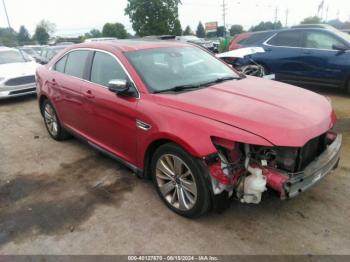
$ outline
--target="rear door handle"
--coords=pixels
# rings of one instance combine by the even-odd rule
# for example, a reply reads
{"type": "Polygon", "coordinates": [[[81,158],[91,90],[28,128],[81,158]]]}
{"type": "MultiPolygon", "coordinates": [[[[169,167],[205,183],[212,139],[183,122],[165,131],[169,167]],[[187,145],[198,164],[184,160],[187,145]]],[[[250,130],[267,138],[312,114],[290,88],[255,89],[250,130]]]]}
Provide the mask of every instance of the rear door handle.
{"type": "Polygon", "coordinates": [[[91,90],[87,90],[84,94],[85,97],[89,99],[92,99],[96,97],[93,95],[91,90]]]}

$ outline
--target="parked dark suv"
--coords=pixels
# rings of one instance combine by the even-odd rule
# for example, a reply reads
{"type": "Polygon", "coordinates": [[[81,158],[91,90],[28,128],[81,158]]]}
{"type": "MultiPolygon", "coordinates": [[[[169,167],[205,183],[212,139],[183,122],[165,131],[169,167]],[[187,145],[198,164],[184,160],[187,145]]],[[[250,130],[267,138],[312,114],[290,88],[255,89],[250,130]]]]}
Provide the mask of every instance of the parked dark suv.
{"type": "MultiPolygon", "coordinates": [[[[295,28],[275,31],[269,31],[273,34],[264,33],[264,37],[260,37],[257,41],[250,43],[244,46],[260,46],[264,48],[266,52],[252,55],[253,60],[262,65],[267,73],[274,73],[277,80],[301,86],[312,86],[323,87],[340,88],[350,92],[350,36],[338,30],[330,30],[322,28],[295,28]]],[[[250,63],[248,60],[241,63],[250,63]]]]}

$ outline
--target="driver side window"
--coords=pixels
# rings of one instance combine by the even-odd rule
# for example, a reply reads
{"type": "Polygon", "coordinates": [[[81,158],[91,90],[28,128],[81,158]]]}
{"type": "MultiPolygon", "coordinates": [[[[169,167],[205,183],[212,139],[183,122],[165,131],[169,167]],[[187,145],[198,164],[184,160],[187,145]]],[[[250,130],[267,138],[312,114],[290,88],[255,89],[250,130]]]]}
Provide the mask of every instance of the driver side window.
{"type": "Polygon", "coordinates": [[[109,82],[116,79],[127,80],[128,78],[124,70],[117,60],[112,56],[108,54],[101,52],[95,52],[91,72],[91,76],[90,81],[97,84],[107,87],[109,82]]]}
{"type": "Polygon", "coordinates": [[[322,32],[308,32],[306,38],[306,46],[307,48],[311,48],[324,49],[333,50],[333,45],[343,45],[339,40],[332,36],[324,33],[322,32]]]}

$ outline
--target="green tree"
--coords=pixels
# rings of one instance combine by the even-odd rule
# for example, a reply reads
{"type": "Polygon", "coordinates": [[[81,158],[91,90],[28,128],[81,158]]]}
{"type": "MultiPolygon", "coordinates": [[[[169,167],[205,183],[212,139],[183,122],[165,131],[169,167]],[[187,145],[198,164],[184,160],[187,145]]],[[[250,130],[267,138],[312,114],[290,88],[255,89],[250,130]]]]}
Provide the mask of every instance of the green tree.
{"type": "Polygon", "coordinates": [[[37,26],[40,27],[44,28],[48,34],[53,34],[56,30],[56,24],[44,19],[40,21],[37,26]]]}
{"type": "Polygon", "coordinates": [[[15,31],[11,28],[0,28],[0,45],[3,45],[11,47],[15,46],[18,44],[17,41],[17,35],[16,31],[15,31]]]}
{"type": "Polygon", "coordinates": [[[119,39],[123,39],[127,38],[128,35],[126,30],[123,24],[119,23],[107,23],[103,26],[102,35],[105,37],[115,37],[119,39]]]}
{"type": "Polygon", "coordinates": [[[230,35],[233,36],[234,36],[243,32],[243,26],[241,25],[235,24],[237,25],[232,25],[229,31],[230,31],[230,35]]]}
{"type": "Polygon", "coordinates": [[[282,28],[282,24],[279,20],[277,23],[274,23],[269,21],[267,22],[261,22],[257,25],[256,26],[252,26],[249,31],[254,31],[252,32],[258,31],[271,30],[276,29],[280,29],[282,28]]]}
{"type": "Polygon", "coordinates": [[[338,19],[335,19],[327,21],[327,25],[328,24],[338,29],[342,29],[344,25],[344,23],[338,19]]]}
{"type": "Polygon", "coordinates": [[[185,35],[192,35],[193,33],[193,32],[190,27],[191,26],[187,26],[184,31],[183,34],[183,35],[187,36],[185,35]]]}
{"type": "Polygon", "coordinates": [[[127,6],[125,10],[125,14],[128,15],[132,23],[132,26],[137,35],[141,36],[154,35],[159,35],[170,34],[175,31],[175,27],[178,27],[177,23],[178,15],[178,5],[182,2],[179,0],[128,0],[127,6]]]}
{"type": "Polygon", "coordinates": [[[345,21],[342,27],[342,29],[350,29],[350,21],[346,21],[346,23],[345,21]]]}
{"type": "Polygon", "coordinates": [[[49,32],[48,34],[47,29],[39,25],[36,28],[35,33],[33,37],[34,41],[35,40],[41,45],[47,44],[50,37],[49,32]]]}
{"type": "Polygon", "coordinates": [[[182,34],[182,27],[179,19],[176,19],[175,22],[174,29],[172,30],[172,34],[176,36],[181,36],[182,34]]]}
{"type": "Polygon", "coordinates": [[[302,22],[301,20],[301,24],[318,24],[322,22],[322,19],[321,18],[317,16],[312,16],[314,17],[309,17],[305,18],[302,22]]]}
{"type": "Polygon", "coordinates": [[[102,37],[102,32],[100,30],[96,29],[93,29],[89,32],[84,34],[84,37],[85,39],[90,38],[97,38],[102,37]]]}
{"type": "Polygon", "coordinates": [[[200,38],[204,38],[206,35],[206,33],[203,25],[202,22],[199,22],[198,27],[197,25],[196,36],[200,38]]]}
{"type": "Polygon", "coordinates": [[[31,39],[30,40],[30,35],[28,31],[25,27],[25,26],[22,25],[19,30],[19,32],[17,36],[18,43],[22,45],[28,43],[31,39]]]}
{"type": "Polygon", "coordinates": [[[102,37],[102,32],[100,30],[96,29],[92,29],[89,33],[93,39],[94,38],[102,37]]]}

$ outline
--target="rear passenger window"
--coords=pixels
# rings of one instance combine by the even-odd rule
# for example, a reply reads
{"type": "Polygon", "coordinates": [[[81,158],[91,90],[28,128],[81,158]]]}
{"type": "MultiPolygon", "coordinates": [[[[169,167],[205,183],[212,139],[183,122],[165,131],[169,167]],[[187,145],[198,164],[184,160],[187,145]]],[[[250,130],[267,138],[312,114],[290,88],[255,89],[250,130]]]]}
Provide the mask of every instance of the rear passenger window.
{"type": "Polygon", "coordinates": [[[249,45],[260,44],[258,43],[263,42],[268,38],[269,34],[265,33],[255,33],[253,34],[247,38],[243,39],[238,42],[241,45],[249,45]]]}
{"type": "Polygon", "coordinates": [[[69,53],[65,68],[65,73],[69,75],[77,77],[83,79],[85,66],[89,53],[89,51],[84,50],[80,50],[78,51],[74,51],[69,53]]]}
{"type": "Polygon", "coordinates": [[[120,79],[125,80],[129,79],[128,78],[125,72],[122,67],[114,57],[108,54],[100,52],[96,52],[94,57],[93,62],[91,73],[91,82],[92,82],[108,87],[108,83],[112,80],[120,79]]]}
{"type": "Polygon", "coordinates": [[[301,47],[302,32],[298,31],[290,31],[286,32],[283,32],[279,33],[272,38],[272,39],[268,41],[268,44],[275,46],[292,47],[301,47]]]}
{"type": "Polygon", "coordinates": [[[65,56],[58,61],[55,66],[55,71],[57,71],[63,73],[64,73],[65,69],[65,67],[67,59],[67,55],[65,56]]]}

